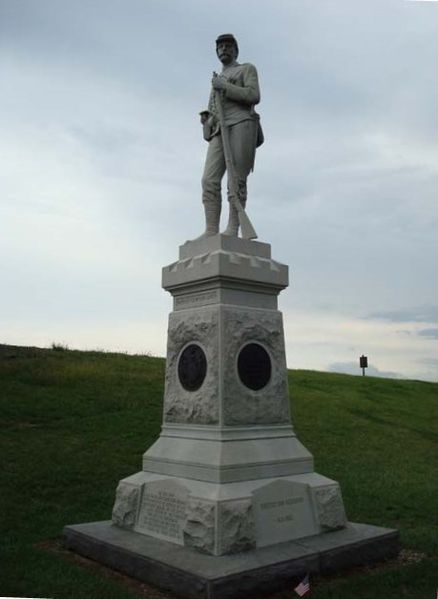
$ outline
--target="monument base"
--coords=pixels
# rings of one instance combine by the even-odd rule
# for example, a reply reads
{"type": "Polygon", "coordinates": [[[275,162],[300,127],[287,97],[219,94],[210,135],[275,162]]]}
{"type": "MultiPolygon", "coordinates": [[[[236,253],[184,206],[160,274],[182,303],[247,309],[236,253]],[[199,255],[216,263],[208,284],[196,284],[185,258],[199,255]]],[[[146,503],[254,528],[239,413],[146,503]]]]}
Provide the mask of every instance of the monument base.
{"type": "Polygon", "coordinates": [[[314,574],[332,573],[357,566],[370,564],[397,556],[399,549],[399,536],[397,530],[350,522],[344,529],[230,555],[216,556],[207,555],[186,547],[116,527],[109,521],[103,521],[64,527],[65,543],[67,548],[142,581],[191,599],[231,599],[244,596],[257,596],[293,585],[307,573],[314,574]]]}

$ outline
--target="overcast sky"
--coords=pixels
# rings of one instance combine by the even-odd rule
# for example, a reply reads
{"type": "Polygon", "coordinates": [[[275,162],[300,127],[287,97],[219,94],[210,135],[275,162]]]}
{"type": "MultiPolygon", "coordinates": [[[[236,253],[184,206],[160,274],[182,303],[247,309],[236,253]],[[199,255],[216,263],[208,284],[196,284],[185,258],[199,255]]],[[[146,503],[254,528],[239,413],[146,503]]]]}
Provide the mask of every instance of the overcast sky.
{"type": "Polygon", "coordinates": [[[241,62],[252,62],[258,68],[262,97],[259,107],[266,140],[257,155],[255,172],[249,178],[249,213],[261,241],[271,243],[273,258],[290,266],[291,286],[280,295],[280,308],[284,314],[288,367],[359,373],[358,356],[369,355],[369,374],[438,381],[438,2],[399,0],[221,0],[0,0],[0,250],[1,260],[0,343],[47,346],[54,342],[80,349],[104,349],[165,355],[167,320],[172,298],[161,289],[161,267],[177,260],[178,246],[203,232],[200,181],[207,144],[203,140],[197,112],[206,107],[212,70],[219,70],[214,41],[218,34],[232,31],[239,41],[241,62]]]}

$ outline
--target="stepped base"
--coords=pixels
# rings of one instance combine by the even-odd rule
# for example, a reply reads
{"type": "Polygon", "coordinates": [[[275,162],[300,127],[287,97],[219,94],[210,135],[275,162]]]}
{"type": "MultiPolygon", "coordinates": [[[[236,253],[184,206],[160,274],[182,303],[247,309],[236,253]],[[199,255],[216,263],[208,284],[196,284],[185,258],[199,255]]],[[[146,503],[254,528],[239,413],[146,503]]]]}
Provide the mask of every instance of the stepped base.
{"type": "Polygon", "coordinates": [[[396,556],[399,550],[398,531],[364,524],[349,523],[343,530],[308,537],[298,540],[260,548],[232,555],[216,556],[205,555],[192,549],[116,527],[109,521],[68,526],[64,529],[65,541],[67,548],[140,580],[190,599],[231,599],[244,596],[256,596],[285,587],[290,587],[307,573],[311,574],[336,572],[356,566],[369,564],[396,556]]]}
{"type": "Polygon", "coordinates": [[[340,529],[347,524],[340,488],[336,482],[313,472],[274,478],[257,479],[231,483],[213,483],[178,477],[164,477],[160,474],[143,471],[122,480],[118,486],[112,521],[121,528],[167,541],[213,555],[235,554],[244,551],[294,540],[340,529]]]}

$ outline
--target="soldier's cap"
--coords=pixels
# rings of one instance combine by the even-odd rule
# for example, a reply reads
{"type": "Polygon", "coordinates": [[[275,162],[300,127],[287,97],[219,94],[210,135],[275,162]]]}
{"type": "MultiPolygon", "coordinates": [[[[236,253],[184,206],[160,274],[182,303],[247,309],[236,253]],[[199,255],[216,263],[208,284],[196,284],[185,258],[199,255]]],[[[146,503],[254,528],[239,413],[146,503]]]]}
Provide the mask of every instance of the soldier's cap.
{"type": "Polygon", "coordinates": [[[233,34],[232,34],[226,33],[228,34],[223,34],[218,36],[216,40],[216,49],[220,42],[226,41],[230,41],[234,43],[236,49],[237,55],[239,52],[239,50],[237,41],[233,34]]]}

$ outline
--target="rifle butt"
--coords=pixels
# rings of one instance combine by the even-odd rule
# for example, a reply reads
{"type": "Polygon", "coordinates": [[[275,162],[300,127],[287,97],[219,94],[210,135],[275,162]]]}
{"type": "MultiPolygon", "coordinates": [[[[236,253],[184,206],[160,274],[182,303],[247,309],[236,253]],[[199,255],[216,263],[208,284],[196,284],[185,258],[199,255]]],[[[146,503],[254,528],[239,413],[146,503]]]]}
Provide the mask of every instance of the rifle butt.
{"type": "Polygon", "coordinates": [[[249,240],[253,239],[257,239],[257,235],[255,230],[250,220],[243,207],[240,205],[241,210],[238,210],[239,223],[241,227],[242,237],[249,240]]]}

